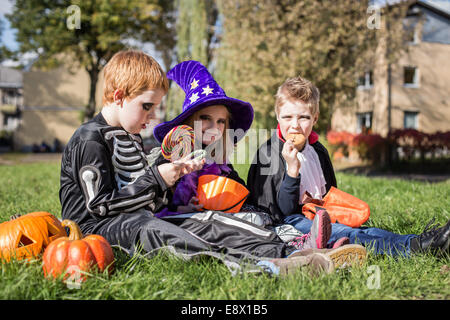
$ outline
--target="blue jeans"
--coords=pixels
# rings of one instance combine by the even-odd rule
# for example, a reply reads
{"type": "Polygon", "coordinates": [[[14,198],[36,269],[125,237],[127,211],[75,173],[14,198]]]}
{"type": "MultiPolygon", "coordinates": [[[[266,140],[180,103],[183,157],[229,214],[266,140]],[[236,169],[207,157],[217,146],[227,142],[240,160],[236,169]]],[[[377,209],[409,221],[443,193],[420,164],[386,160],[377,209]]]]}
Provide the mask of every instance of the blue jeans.
{"type": "MultiPolygon", "coordinates": [[[[348,237],[351,243],[364,245],[369,250],[373,250],[373,254],[388,254],[393,256],[400,255],[408,257],[410,253],[410,240],[418,235],[410,234],[404,235],[396,234],[382,229],[371,227],[373,228],[366,227],[354,228],[338,223],[332,223],[332,233],[328,243],[331,243],[343,237],[348,237]]],[[[304,234],[309,233],[313,222],[307,218],[302,214],[294,214],[284,218],[284,223],[291,225],[304,234]]]]}

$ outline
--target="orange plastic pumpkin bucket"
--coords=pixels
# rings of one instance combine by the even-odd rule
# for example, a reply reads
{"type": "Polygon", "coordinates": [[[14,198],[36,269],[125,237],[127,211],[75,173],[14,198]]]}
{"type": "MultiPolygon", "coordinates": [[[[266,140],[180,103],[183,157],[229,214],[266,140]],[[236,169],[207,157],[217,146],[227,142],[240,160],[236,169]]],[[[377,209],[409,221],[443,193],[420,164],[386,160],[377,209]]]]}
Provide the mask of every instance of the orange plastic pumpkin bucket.
{"type": "Polygon", "coordinates": [[[249,194],[248,190],[246,187],[232,179],[226,177],[214,175],[203,175],[199,177],[197,193],[198,193],[199,204],[203,204],[204,210],[211,210],[220,211],[228,213],[235,213],[239,211],[249,194]]]}

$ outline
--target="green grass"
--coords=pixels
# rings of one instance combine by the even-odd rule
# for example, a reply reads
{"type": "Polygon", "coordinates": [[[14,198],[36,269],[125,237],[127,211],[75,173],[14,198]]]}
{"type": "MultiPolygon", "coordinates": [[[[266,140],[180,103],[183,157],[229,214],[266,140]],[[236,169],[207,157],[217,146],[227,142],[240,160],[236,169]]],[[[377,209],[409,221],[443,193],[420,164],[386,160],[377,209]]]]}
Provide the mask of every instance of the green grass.
{"type": "MultiPolygon", "coordinates": [[[[115,272],[110,276],[103,274],[95,274],[78,289],[69,288],[65,283],[44,278],[40,259],[27,263],[19,261],[0,265],[0,299],[223,299],[261,300],[266,299],[450,299],[450,284],[449,259],[425,255],[415,256],[411,259],[369,255],[367,262],[361,267],[345,270],[311,279],[302,271],[285,278],[246,274],[233,277],[224,266],[216,261],[208,260],[184,262],[172,257],[160,255],[151,259],[130,257],[116,250],[115,272]],[[371,288],[370,284],[375,274],[370,271],[378,267],[380,278],[380,289],[371,288]]],[[[399,233],[420,233],[427,222],[434,216],[441,225],[450,218],[450,181],[434,184],[379,178],[368,178],[337,173],[338,183],[340,188],[368,202],[371,208],[371,217],[367,225],[386,229],[399,233]]],[[[7,221],[12,214],[36,211],[48,211],[59,217],[61,209],[58,196],[59,184],[59,166],[56,162],[7,166],[0,166],[0,221],[7,221]]],[[[246,166],[235,167],[242,177],[246,177],[246,166]]]]}

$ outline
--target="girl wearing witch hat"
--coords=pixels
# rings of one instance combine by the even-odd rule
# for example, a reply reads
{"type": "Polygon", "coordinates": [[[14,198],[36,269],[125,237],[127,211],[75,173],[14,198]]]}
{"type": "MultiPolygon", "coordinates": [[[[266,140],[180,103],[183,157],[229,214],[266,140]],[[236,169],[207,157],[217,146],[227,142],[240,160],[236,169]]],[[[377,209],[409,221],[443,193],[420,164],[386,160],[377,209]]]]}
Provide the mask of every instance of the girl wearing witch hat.
{"type": "MultiPolygon", "coordinates": [[[[194,128],[196,140],[194,148],[206,150],[207,159],[203,169],[183,177],[177,184],[169,210],[173,212],[183,213],[202,210],[201,205],[196,204],[198,177],[205,174],[211,174],[225,176],[245,185],[245,183],[239,176],[227,159],[233,150],[235,144],[244,137],[245,133],[250,127],[253,120],[254,112],[250,103],[226,96],[225,92],[217,83],[205,67],[199,61],[185,61],[176,66],[168,72],[167,77],[175,81],[185,92],[186,96],[182,109],[182,113],[172,120],[157,125],[154,129],[154,136],[160,143],[172,128],[184,124],[194,128]],[[229,136],[230,131],[234,133],[233,137],[229,136]]],[[[167,210],[159,214],[159,216],[168,215],[167,210]]]]}

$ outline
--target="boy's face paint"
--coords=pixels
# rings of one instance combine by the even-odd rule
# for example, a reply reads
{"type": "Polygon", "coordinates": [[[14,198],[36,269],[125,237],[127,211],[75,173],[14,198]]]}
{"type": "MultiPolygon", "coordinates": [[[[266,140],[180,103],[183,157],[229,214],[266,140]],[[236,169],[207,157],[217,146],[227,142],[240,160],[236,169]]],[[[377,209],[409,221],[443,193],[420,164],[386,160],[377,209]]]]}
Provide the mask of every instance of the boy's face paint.
{"type": "Polygon", "coordinates": [[[133,134],[137,134],[148,125],[151,120],[156,118],[156,111],[162,100],[165,94],[165,92],[161,89],[155,89],[151,90],[148,90],[132,99],[123,99],[121,103],[118,107],[119,108],[118,113],[120,125],[128,132],[133,134]]]}
{"type": "Polygon", "coordinates": [[[199,110],[195,116],[195,122],[201,121],[202,139],[202,144],[209,145],[215,141],[221,139],[225,130],[229,117],[228,111],[226,107],[222,105],[213,105],[199,110]]]}
{"type": "Polygon", "coordinates": [[[311,114],[310,108],[306,104],[301,101],[292,102],[287,100],[280,108],[277,116],[277,120],[280,126],[280,130],[284,139],[286,139],[287,135],[291,133],[295,134],[302,133],[307,139],[311,133],[314,125],[317,121],[318,117],[318,114],[315,115],[311,114]]]}

